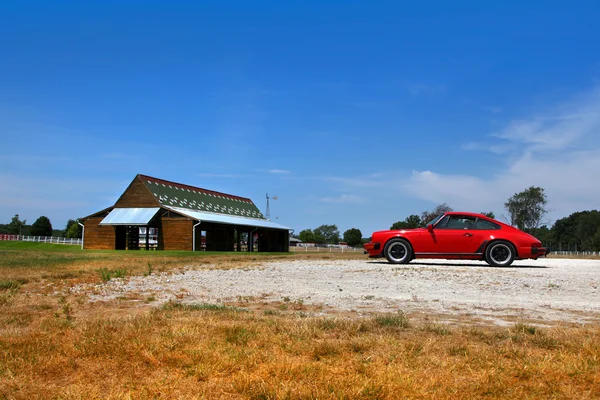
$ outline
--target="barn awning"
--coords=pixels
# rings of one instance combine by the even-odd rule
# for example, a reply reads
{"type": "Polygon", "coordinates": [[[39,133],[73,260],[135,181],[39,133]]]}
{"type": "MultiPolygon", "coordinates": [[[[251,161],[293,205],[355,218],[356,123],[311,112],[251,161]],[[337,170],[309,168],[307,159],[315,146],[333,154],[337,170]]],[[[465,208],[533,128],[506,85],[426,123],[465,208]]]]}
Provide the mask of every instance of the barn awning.
{"type": "Polygon", "coordinates": [[[179,207],[164,207],[164,208],[186,216],[195,220],[242,226],[267,228],[285,230],[290,230],[291,228],[281,225],[265,219],[250,218],[214,213],[203,212],[179,207]]]}
{"type": "Polygon", "coordinates": [[[100,225],[147,225],[160,209],[161,208],[114,208],[100,223],[100,225]]]}

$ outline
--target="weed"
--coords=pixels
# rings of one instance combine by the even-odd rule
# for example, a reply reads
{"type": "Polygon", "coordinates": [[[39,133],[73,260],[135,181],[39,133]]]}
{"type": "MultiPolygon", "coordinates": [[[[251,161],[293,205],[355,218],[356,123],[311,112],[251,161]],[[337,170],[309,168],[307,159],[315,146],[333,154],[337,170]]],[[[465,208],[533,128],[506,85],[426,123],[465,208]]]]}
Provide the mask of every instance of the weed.
{"type": "Polygon", "coordinates": [[[377,315],[374,319],[375,324],[382,327],[403,328],[409,328],[410,326],[409,319],[403,311],[399,311],[395,314],[389,313],[377,315]]]}
{"type": "Polygon", "coordinates": [[[325,330],[331,330],[336,328],[337,324],[336,320],[332,318],[324,318],[317,320],[317,325],[320,329],[325,330]]]}
{"type": "Polygon", "coordinates": [[[148,296],[145,301],[146,303],[150,303],[156,301],[156,298],[153,296],[148,296]]]}
{"type": "Polygon", "coordinates": [[[4,291],[0,292],[0,306],[4,306],[9,305],[13,302],[12,301],[15,291],[13,290],[6,290],[8,291],[4,291]]]}
{"type": "Polygon", "coordinates": [[[178,302],[173,301],[169,301],[162,306],[162,310],[173,311],[171,310],[194,311],[204,311],[227,312],[246,312],[248,311],[241,308],[236,307],[232,307],[220,304],[203,303],[191,304],[186,304],[178,302]]]}
{"type": "Polygon", "coordinates": [[[514,325],[514,329],[517,333],[521,333],[525,334],[534,335],[538,333],[538,329],[534,326],[519,322],[514,325]]]}
{"type": "Polygon", "coordinates": [[[303,299],[297,299],[292,303],[291,308],[295,310],[304,310],[305,308],[303,299]]]}
{"type": "Polygon", "coordinates": [[[23,284],[27,283],[27,279],[12,279],[10,280],[0,280],[0,290],[17,290],[23,284]]]}
{"type": "Polygon", "coordinates": [[[120,269],[110,270],[107,268],[103,268],[99,270],[101,280],[105,282],[109,281],[113,278],[124,278],[126,275],[126,270],[124,269],[120,269]]]}
{"type": "Polygon", "coordinates": [[[278,316],[282,314],[279,311],[275,310],[264,310],[263,313],[266,316],[278,316]]]}
{"type": "Polygon", "coordinates": [[[124,269],[118,269],[114,270],[114,277],[117,278],[124,278],[126,275],[127,271],[124,269]]]}
{"type": "Polygon", "coordinates": [[[59,307],[59,311],[55,313],[55,318],[60,318],[62,314],[63,317],[64,316],[66,321],[71,321],[72,319],[72,308],[70,304],[64,296],[60,296],[58,300],[59,307]]]}
{"type": "Polygon", "coordinates": [[[144,274],[144,276],[148,276],[152,275],[152,274],[154,270],[152,265],[149,261],[147,264],[147,270],[144,274]]]}
{"type": "Polygon", "coordinates": [[[236,326],[232,327],[225,327],[225,339],[227,343],[243,346],[247,345],[249,340],[254,336],[253,332],[244,327],[236,326]]]}
{"type": "Polygon", "coordinates": [[[318,361],[326,357],[335,356],[339,354],[341,349],[340,349],[339,345],[337,345],[328,341],[323,341],[321,342],[317,342],[313,348],[312,355],[313,359],[318,361]]]}
{"type": "Polygon", "coordinates": [[[554,283],[550,283],[546,286],[550,289],[556,289],[560,288],[560,285],[554,283]]]}
{"type": "Polygon", "coordinates": [[[466,345],[464,345],[456,344],[449,347],[448,352],[449,355],[454,356],[467,356],[468,354],[468,349],[466,345]]]}
{"type": "Polygon", "coordinates": [[[99,270],[101,280],[105,282],[109,281],[111,278],[111,270],[110,272],[107,268],[103,268],[99,270]]]}
{"type": "Polygon", "coordinates": [[[422,328],[425,332],[429,332],[437,334],[441,336],[451,335],[451,332],[449,328],[443,324],[435,323],[427,323],[422,328]]]}

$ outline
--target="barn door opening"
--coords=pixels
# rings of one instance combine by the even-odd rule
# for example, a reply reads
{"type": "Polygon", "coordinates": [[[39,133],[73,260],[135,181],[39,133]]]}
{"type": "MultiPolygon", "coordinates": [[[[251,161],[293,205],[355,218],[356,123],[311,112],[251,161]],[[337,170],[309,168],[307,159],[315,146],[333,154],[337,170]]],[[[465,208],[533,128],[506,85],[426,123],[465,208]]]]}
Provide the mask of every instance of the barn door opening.
{"type": "Polygon", "coordinates": [[[139,228],[136,226],[115,226],[115,250],[139,250],[139,228]]]}

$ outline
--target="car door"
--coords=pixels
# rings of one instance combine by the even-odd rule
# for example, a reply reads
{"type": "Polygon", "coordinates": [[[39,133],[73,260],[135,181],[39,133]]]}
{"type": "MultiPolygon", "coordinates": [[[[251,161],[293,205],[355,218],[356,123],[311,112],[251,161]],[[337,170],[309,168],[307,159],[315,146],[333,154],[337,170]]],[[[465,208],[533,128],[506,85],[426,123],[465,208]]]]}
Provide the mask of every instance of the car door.
{"type": "Polygon", "coordinates": [[[421,252],[435,254],[445,254],[474,253],[476,249],[473,238],[477,235],[474,229],[476,218],[472,216],[455,214],[447,215],[437,223],[430,232],[421,252]]]}

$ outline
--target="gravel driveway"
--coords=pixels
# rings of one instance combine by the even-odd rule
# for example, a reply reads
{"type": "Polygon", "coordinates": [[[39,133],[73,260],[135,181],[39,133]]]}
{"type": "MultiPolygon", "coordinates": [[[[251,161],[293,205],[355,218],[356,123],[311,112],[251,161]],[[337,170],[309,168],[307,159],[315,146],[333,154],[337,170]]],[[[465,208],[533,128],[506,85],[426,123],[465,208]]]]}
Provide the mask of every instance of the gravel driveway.
{"type": "Polygon", "coordinates": [[[223,303],[241,301],[259,302],[283,301],[314,306],[322,313],[351,312],[360,315],[368,313],[401,310],[416,315],[431,315],[440,320],[453,320],[468,317],[486,323],[505,324],[520,320],[553,323],[558,321],[582,323],[598,323],[600,319],[600,260],[549,259],[516,261],[510,268],[493,268],[482,262],[466,261],[418,260],[405,265],[392,265],[380,260],[299,260],[262,263],[242,269],[196,269],[174,274],[156,274],[145,277],[133,277],[126,280],[113,280],[101,285],[72,288],[77,292],[93,293],[90,297],[94,302],[132,295],[154,297],[156,305],[172,299],[185,302],[223,303]]]}

